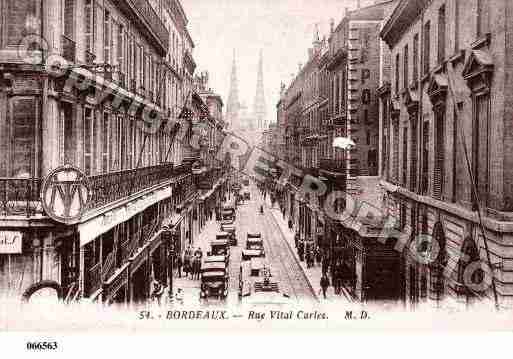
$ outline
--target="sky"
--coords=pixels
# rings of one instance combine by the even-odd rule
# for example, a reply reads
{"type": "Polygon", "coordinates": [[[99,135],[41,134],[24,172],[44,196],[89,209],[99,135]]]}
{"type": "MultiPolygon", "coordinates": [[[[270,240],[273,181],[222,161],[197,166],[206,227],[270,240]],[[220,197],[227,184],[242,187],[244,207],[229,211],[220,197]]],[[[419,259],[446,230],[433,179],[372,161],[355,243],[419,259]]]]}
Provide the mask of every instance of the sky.
{"type": "MultiPolygon", "coordinates": [[[[230,81],[233,53],[235,48],[240,102],[246,104],[252,112],[256,88],[259,51],[263,50],[264,76],[264,83],[267,111],[267,121],[276,122],[276,105],[279,99],[280,83],[284,82],[288,85],[293,77],[298,71],[298,65],[307,61],[307,50],[312,44],[316,23],[319,27],[320,37],[329,35],[330,19],[334,18],[336,26],[343,17],[345,7],[356,9],[357,0],[181,0],[189,21],[188,27],[192,38],[195,43],[194,58],[197,64],[196,72],[209,71],[209,86],[222,97],[226,107],[230,86],[230,81]]],[[[373,4],[374,0],[361,0],[361,6],[373,4]]]]}

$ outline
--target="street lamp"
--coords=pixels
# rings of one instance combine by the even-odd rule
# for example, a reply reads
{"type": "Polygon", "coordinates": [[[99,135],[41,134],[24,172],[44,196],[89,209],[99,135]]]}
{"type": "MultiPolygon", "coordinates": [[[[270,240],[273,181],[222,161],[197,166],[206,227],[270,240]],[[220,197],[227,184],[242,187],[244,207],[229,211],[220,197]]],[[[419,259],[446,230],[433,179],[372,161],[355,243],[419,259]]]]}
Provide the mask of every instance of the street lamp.
{"type": "Polygon", "coordinates": [[[175,245],[174,241],[175,235],[173,231],[167,226],[162,227],[162,241],[168,246],[169,252],[170,265],[168,266],[169,288],[169,296],[172,297],[173,289],[173,275],[174,265],[175,245]]]}

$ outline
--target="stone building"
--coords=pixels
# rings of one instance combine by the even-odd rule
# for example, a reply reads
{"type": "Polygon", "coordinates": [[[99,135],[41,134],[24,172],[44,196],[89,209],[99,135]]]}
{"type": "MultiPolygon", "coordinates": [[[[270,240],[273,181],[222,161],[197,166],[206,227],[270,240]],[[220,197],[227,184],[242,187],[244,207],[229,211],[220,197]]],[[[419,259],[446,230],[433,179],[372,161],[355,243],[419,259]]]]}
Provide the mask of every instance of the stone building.
{"type": "Polygon", "coordinates": [[[433,255],[428,262],[420,262],[414,246],[404,246],[402,274],[405,300],[412,309],[421,304],[461,307],[478,301],[489,300],[500,306],[511,305],[513,286],[511,254],[513,209],[512,163],[511,106],[512,83],[507,74],[511,71],[512,31],[507,14],[513,10],[513,3],[486,0],[466,1],[423,1],[401,0],[380,33],[391,50],[391,73],[385,75],[381,90],[381,136],[383,144],[382,179],[388,213],[398,219],[398,228],[413,240],[420,234],[430,235],[428,245],[421,246],[422,255],[433,255]],[[429,252],[434,246],[440,250],[429,252]]]}
{"type": "MultiPolygon", "coordinates": [[[[0,294],[13,298],[28,298],[43,287],[53,288],[58,296],[71,300],[81,298],[106,302],[140,302],[148,297],[152,279],[170,284],[169,262],[174,255],[194,240],[199,230],[197,213],[199,206],[196,177],[181,160],[182,147],[176,142],[179,132],[173,121],[186,107],[185,93],[191,88],[195,64],[192,55],[193,44],[186,27],[187,20],[179,2],[175,0],[98,1],[94,0],[23,1],[1,1],[0,78],[0,134],[2,138],[0,162],[0,233],[5,240],[0,247],[0,294]],[[164,237],[160,229],[163,223],[173,228],[173,236],[164,237]]],[[[210,168],[211,177],[221,180],[222,169],[210,168]]]]}

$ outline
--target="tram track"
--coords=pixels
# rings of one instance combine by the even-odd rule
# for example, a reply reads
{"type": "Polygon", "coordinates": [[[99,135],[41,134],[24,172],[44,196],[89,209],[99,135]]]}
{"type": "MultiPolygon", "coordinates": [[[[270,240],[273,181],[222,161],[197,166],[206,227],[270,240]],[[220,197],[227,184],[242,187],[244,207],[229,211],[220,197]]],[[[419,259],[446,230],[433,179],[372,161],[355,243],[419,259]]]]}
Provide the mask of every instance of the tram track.
{"type": "Polygon", "coordinates": [[[275,220],[269,212],[270,209],[266,206],[267,209],[263,215],[257,213],[257,205],[255,198],[260,196],[253,191],[252,196],[253,200],[247,204],[244,213],[246,216],[253,208],[253,213],[258,217],[253,220],[262,233],[266,257],[269,261],[274,269],[278,269],[280,282],[281,285],[286,285],[290,291],[289,295],[297,300],[317,300],[316,296],[301,267],[291,252],[290,244],[286,243],[281,230],[275,220]]]}

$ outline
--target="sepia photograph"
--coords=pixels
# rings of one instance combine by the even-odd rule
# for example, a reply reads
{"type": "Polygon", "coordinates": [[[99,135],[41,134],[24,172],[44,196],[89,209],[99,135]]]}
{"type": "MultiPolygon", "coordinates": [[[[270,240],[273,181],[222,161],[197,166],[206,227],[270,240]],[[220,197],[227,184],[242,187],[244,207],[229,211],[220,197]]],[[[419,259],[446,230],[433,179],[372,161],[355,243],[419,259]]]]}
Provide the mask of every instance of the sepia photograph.
{"type": "MultiPolygon", "coordinates": [[[[513,69],[513,0],[0,0],[0,332],[133,333],[167,333],[199,330],[235,332],[278,330],[289,332],[304,330],[329,333],[379,331],[513,331],[513,80],[509,71],[513,69]]],[[[61,343],[34,339],[23,344],[25,351],[55,351],[61,343]]]]}

